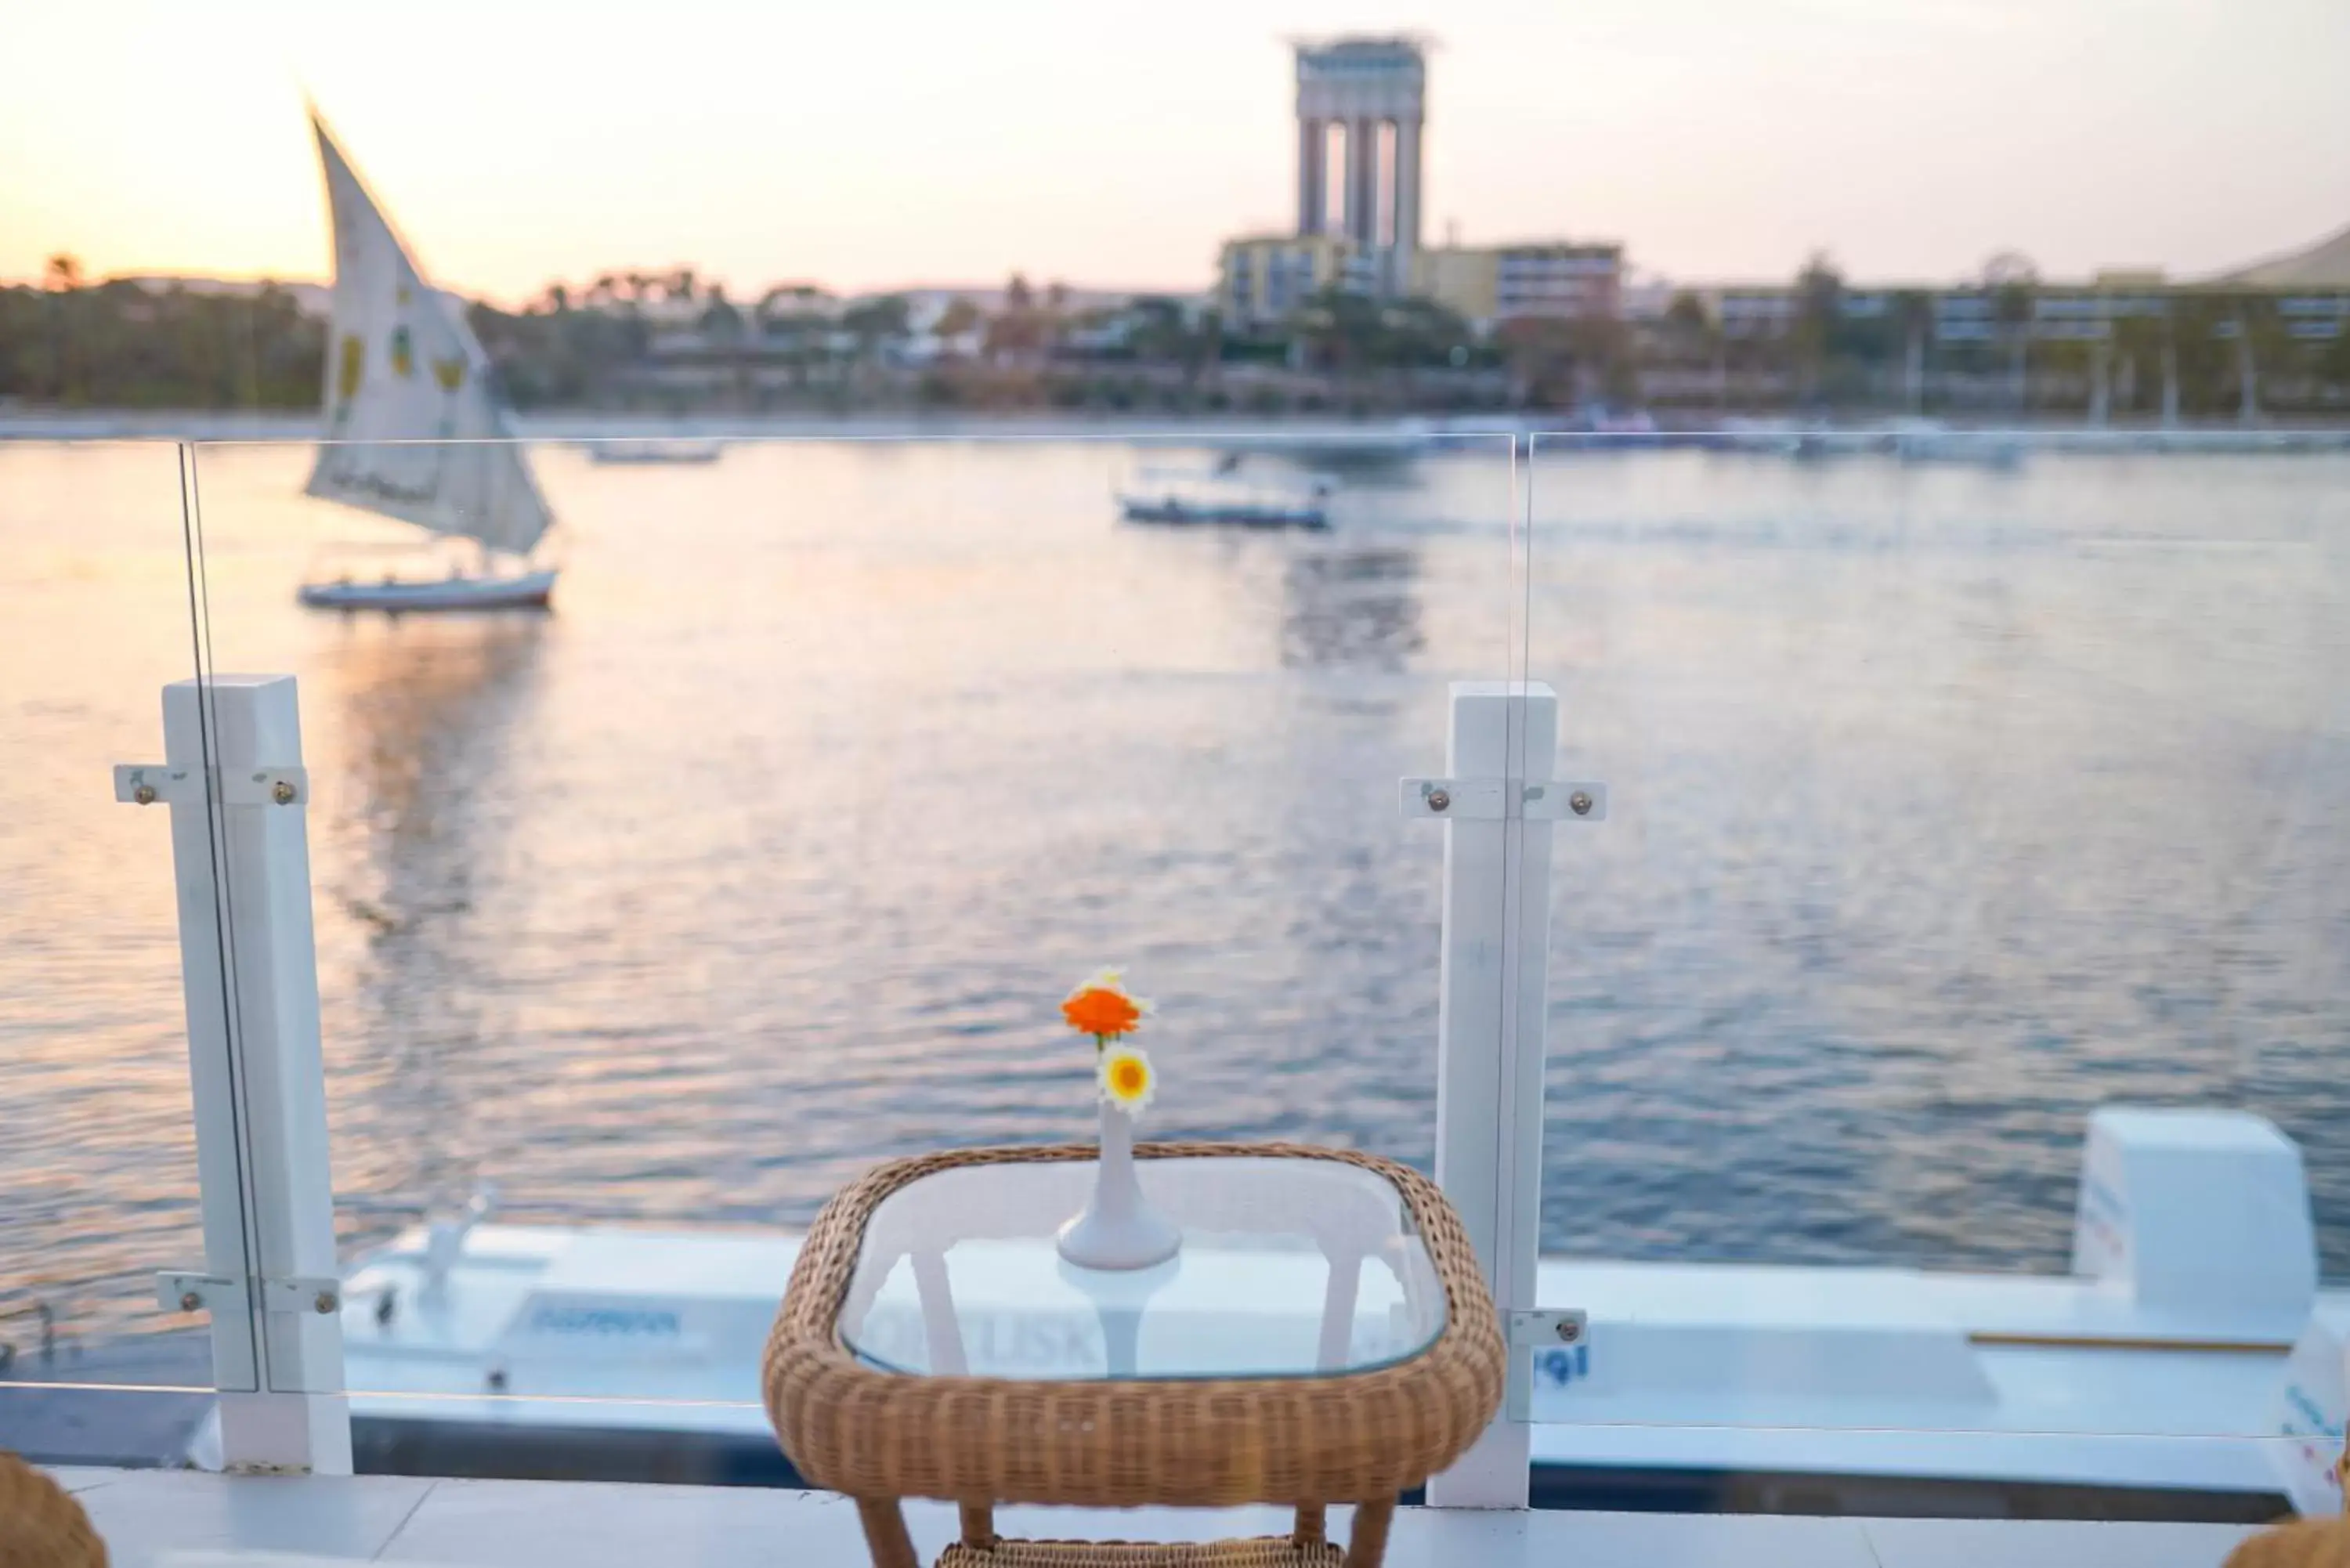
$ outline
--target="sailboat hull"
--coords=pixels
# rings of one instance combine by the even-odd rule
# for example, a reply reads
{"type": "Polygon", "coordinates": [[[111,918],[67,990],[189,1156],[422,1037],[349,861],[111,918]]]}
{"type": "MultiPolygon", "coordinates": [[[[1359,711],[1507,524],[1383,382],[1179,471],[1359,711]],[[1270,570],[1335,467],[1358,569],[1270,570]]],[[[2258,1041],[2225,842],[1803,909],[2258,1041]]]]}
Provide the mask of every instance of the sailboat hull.
{"type": "Polygon", "coordinates": [[[306,584],[297,590],[301,604],[314,608],[437,613],[547,607],[557,573],[551,569],[506,577],[452,577],[439,580],[359,582],[353,581],[306,584]]]}

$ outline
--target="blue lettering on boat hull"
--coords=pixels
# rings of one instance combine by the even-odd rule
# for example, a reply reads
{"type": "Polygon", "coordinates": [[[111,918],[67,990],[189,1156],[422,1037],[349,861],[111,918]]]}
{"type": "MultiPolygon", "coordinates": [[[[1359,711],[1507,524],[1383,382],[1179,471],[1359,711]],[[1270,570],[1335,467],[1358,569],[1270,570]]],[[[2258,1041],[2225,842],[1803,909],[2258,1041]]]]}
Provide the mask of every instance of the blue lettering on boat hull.
{"type": "Polygon", "coordinates": [[[540,1306],[528,1324],[529,1332],[538,1334],[630,1338],[679,1338],[681,1334],[681,1314],[671,1310],[562,1306],[540,1306]]]}
{"type": "Polygon", "coordinates": [[[1563,1388],[1571,1383],[1589,1376],[1589,1345],[1586,1344],[1568,1348],[1564,1347],[1542,1352],[1536,1357],[1535,1367],[1538,1376],[1550,1381],[1554,1386],[1563,1388]]]}

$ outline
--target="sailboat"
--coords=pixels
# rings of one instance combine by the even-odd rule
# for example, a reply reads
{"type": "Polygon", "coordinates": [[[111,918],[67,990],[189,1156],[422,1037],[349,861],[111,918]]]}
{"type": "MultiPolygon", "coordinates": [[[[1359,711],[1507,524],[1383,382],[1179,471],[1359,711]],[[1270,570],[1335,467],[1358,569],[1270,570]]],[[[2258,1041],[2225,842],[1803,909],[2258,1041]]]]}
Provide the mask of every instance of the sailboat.
{"type": "Polygon", "coordinates": [[[298,597],[307,606],[345,609],[439,611],[546,607],[557,574],[532,556],[554,520],[517,444],[486,353],[456,308],[432,289],[316,111],[312,115],[334,232],[336,268],[324,389],[325,433],[305,493],[395,519],[441,536],[474,542],[474,560],[431,578],[341,576],[302,584],[298,597]]]}

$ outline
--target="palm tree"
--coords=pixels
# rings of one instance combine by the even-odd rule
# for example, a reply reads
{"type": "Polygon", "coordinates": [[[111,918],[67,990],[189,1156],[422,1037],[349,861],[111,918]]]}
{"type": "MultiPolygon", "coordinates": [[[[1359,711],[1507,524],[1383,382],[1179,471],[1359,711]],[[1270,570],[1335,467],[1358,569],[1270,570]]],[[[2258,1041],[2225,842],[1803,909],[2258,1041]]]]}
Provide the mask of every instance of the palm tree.
{"type": "Polygon", "coordinates": [[[698,327],[706,338],[713,342],[731,345],[741,341],[743,325],[742,314],[727,298],[723,284],[713,284],[708,292],[709,304],[698,319],[698,327]]]}
{"type": "Polygon", "coordinates": [[[2175,386],[2175,365],[2169,345],[2170,314],[2168,303],[2158,303],[2152,307],[2134,302],[2118,310],[2112,323],[2111,350],[2117,364],[2114,376],[2116,406],[2126,410],[2136,408],[2141,378],[2151,378],[2159,370],[2166,380],[2165,406],[2176,410],[2170,389],[2175,386]]]}
{"type": "Polygon", "coordinates": [[[1316,365],[1345,379],[1374,362],[1382,336],[1383,322],[1379,307],[1367,297],[1329,284],[1308,297],[1293,319],[1292,337],[1303,343],[1316,365]]]}
{"type": "Polygon", "coordinates": [[[1894,317],[1905,341],[1904,379],[1906,405],[1912,417],[1922,414],[1925,398],[1925,371],[1927,343],[1931,332],[1933,310],[1929,296],[1919,290],[1898,291],[1894,299],[1894,317]]]}
{"type": "Polygon", "coordinates": [[[2232,335],[2232,302],[2211,293],[2197,290],[2175,293],[2169,301],[2174,327],[2166,347],[2166,423],[2175,423],[2181,402],[2199,410],[2212,409],[2223,400],[2230,360],[2236,358],[2228,341],[2232,335]]]}
{"type": "Polygon", "coordinates": [[[858,301],[843,313],[840,326],[858,338],[861,352],[869,358],[885,341],[904,337],[908,330],[909,302],[901,296],[890,295],[858,301]]]}
{"type": "Polygon", "coordinates": [[[1795,317],[1790,330],[1790,348],[1804,401],[1809,404],[1819,398],[1834,335],[1841,320],[1844,278],[1831,257],[1825,252],[1814,252],[1795,280],[1795,317]]]}
{"type": "Polygon", "coordinates": [[[1727,372],[1724,337],[1700,295],[1685,289],[1675,292],[1664,317],[1669,353],[1684,361],[1699,363],[1711,369],[1715,403],[1718,409],[1727,404],[1727,372]]]}
{"type": "Polygon", "coordinates": [[[2297,346],[2272,296],[2245,296],[2235,300],[2233,321],[2237,346],[2240,390],[2239,418],[2244,424],[2257,423],[2262,416],[2260,377],[2263,366],[2272,372],[2292,367],[2297,346]]]}
{"type": "Polygon", "coordinates": [[[2018,252],[2002,252],[1987,260],[1981,279],[1984,289],[1993,296],[1993,317],[2004,329],[2011,344],[2013,409],[2019,417],[2025,412],[2028,397],[2028,348],[2039,281],[2036,265],[2018,252]]]}
{"type": "Polygon", "coordinates": [[[980,325],[983,318],[976,306],[967,298],[958,296],[950,302],[932,328],[936,336],[944,338],[959,337],[980,325]]]}
{"type": "Polygon", "coordinates": [[[81,286],[83,276],[81,265],[76,257],[68,253],[59,253],[48,258],[45,273],[47,287],[57,292],[72,292],[81,286]]]}
{"type": "Polygon", "coordinates": [[[2162,422],[2166,429],[2174,428],[2179,423],[2180,404],[2175,335],[2166,318],[2166,330],[2162,344],[2162,360],[2164,379],[2162,422]]]}

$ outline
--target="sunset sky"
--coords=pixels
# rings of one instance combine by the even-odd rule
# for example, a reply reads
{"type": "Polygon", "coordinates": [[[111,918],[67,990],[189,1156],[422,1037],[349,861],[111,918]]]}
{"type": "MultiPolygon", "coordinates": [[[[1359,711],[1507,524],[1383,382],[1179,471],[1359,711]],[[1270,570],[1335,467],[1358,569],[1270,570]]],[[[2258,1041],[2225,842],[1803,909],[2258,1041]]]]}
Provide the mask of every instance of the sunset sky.
{"type": "Polygon", "coordinates": [[[329,266],[318,177],[301,109],[309,90],[439,283],[509,302],[599,270],[690,263],[745,296],[788,279],[853,290],[920,283],[997,283],[1011,270],[1094,286],[1201,286],[1225,234],[1287,226],[1294,141],[1287,35],[1414,27],[1438,36],[1431,74],[1426,236],[1617,238],[1638,268],[1694,279],[1785,276],[1819,247],[1857,275],[1938,280],[1972,274],[1992,251],[2020,249],[2054,275],[2146,264],[2189,274],[2303,244],[2350,222],[2350,4],[2336,0],[1835,0],[1446,1],[1415,12],[1323,0],[1190,0],[1185,4],[594,5],[421,0],[398,8],[228,0],[216,4],[12,6],[0,66],[0,277],[33,277],[51,252],[72,251],[89,271],[323,276],[329,266]]]}

